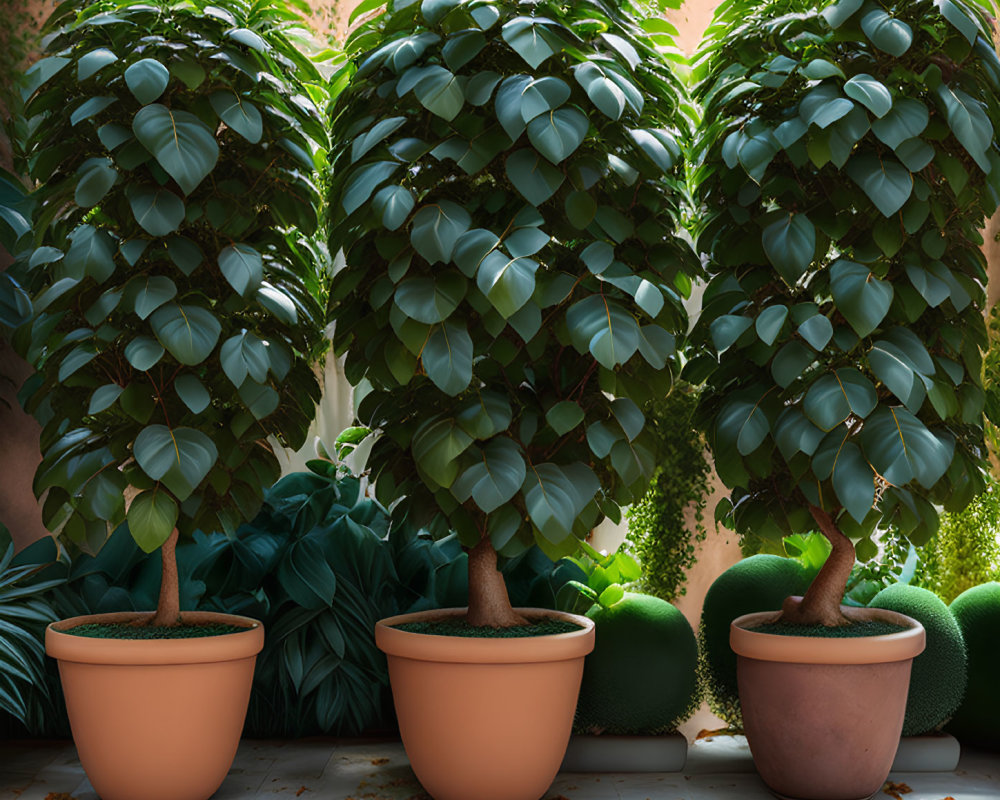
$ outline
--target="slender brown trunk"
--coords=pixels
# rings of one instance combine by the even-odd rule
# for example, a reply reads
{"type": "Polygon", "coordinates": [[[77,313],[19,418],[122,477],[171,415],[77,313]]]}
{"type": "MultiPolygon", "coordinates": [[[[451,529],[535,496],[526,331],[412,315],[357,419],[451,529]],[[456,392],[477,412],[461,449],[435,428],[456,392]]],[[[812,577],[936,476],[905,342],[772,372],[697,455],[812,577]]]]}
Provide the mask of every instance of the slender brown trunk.
{"type": "Polygon", "coordinates": [[[811,506],[810,511],[820,530],[832,544],[832,552],[802,599],[787,598],[782,607],[781,621],[798,625],[818,625],[833,627],[851,624],[841,611],[840,606],[855,560],[855,548],[850,539],[840,532],[830,514],[816,506],[811,506]]]}
{"type": "Polygon", "coordinates": [[[469,607],[466,622],[475,627],[487,626],[497,628],[510,627],[528,624],[526,619],[520,615],[512,608],[503,576],[497,569],[497,554],[488,537],[484,536],[476,547],[470,551],[468,563],[469,585],[469,607]]]}
{"type": "Polygon", "coordinates": [[[172,627],[181,624],[181,619],[179,597],[179,582],[176,558],[176,545],[178,538],[178,531],[176,527],[161,548],[162,562],[163,566],[159,598],[156,613],[150,620],[148,624],[152,626],[172,627]]]}

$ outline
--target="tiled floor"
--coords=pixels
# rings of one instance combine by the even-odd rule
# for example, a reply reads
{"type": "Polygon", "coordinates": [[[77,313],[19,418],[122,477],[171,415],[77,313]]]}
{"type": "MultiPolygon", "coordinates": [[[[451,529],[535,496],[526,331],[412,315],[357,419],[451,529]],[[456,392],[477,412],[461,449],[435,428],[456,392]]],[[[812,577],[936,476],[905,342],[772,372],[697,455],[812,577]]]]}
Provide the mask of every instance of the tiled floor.
{"type": "MultiPolygon", "coordinates": [[[[321,740],[287,742],[244,740],[231,772],[213,800],[245,800],[269,797],[294,797],[321,800],[427,800],[407,763],[403,749],[398,742],[321,740]]],[[[755,775],[743,740],[721,737],[694,743],[683,773],[616,775],[559,774],[548,795],[549,800],[764,800],[771,797],[755,775]]],[[[73,746],[65,742],[0,742],[0,800],[98,800],[79,766],[73,746]]],[[[1000,755],[965,751],[957,771],[949,773],[895,773],[890,776],[900,800],[1000,800],[1000,755]]],[[[894,795],[887,793],[881,796],[886,800],[894,795]]]]}

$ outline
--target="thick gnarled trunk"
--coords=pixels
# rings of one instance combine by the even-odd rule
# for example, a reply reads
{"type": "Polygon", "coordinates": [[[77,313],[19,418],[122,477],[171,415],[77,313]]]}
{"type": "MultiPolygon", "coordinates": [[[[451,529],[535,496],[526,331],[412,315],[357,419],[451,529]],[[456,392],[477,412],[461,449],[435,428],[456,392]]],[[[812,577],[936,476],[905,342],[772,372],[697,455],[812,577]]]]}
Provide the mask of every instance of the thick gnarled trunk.
{"type": "Polygon", "coordinates": [[[469,584],[469,607],[466,620],[471,626],[502,628],[528,624],[526,619],[516,612],[511,605],[503,576],[497,569],[497,554],[488,537],[484,536],[476,547],[469,552],[468,570],[469,584]]]}
{"type": "Polygon", "coordinates": [[[162,545],[161,552],[163,568],[160,591],[156,613],[149,621],[149,626],[166,627],[172,627],[181,624],[181,618],[179,596],[179,581],[176,558],[176,546],[179,534],[175,527],[166,542],[162,545]]]}
{"type": "Polygon", "coordinates": [[[820,530],[832,544],[832,552],[802,599],[788,598],[783,605],[780,620],[789,624],[834,627],[851,624],[839,609],[855,560],[855,549],[853,543],[838,528],[829,513],[816,506],[811,506],[810,511],[820,530]]]}

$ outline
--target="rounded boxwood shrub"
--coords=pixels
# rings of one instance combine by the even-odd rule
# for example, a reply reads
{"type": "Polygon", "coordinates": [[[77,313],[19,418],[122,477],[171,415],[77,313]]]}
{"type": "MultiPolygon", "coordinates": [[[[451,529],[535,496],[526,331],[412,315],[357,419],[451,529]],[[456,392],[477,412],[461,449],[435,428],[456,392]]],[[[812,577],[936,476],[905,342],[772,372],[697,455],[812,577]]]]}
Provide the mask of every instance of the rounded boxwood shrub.
{"type": "Polygon", "coordinates": [[[767,554],[760,554],[740,561],[719,576],[706,594],[699,628],[700,660],[699,668],[711,710],[732,726],[740,727],[742,723],[738,694],[736,669],[737,659],[729,645],[730,622],[743,614],[780,609],[786,596],[803,594],[811,576],[798,560],[767,554]]]}
{"type": "Polygon", "coordinates": [[[966,688],[967,678],[966,649],[960,628],[954,617],[942,600],[929,590],[900,583],[885,588],[874,597],[868,607],[900,612],[919,621],[926,629],[926,649],[914,659],[902,735],[913,736],[937,729],[946,722],[959,706],[966,688]]]}
{"type": "Polygon", "coordinates": [[[690,624],[673,605],[657,597],[627,592],[623,599],[608,608],[596,603],[586,615],[595,621],[596,647],[586,659],[575,725],[580,732],[602,732],[616,734],[652,734],[674,730],[692,711],[697,702],[697,643],[690,624]]]}
{"type": "Polygon", "coordinates": [[[968,661],[968,682],[964,699],[946,729],[961,739],[995,750],[1000,749],[1000,733],[998,733],[997,720],[1000,716],[1000,695],[996,688],[997,664],[1000,659],[1000,638],[996,635],[1000,627],[1000,583],[991,582],[968,589],[953,601],[950,608],[961,630],[966,645],[968,661]]]}

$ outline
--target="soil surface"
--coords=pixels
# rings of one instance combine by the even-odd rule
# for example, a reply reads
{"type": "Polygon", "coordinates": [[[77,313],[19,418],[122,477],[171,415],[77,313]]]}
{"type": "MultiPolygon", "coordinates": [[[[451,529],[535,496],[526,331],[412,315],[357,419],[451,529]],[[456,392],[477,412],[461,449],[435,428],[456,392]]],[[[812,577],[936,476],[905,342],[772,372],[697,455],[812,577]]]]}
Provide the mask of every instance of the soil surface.
{"type": "Polygon", "coordinates": [[[581,626],[564,620],[544,620],[524,626],[517,626],[506,628],[495,628],[487,626],[475,627],[462,620],[446,620],[431,622],[411,622],[392,626],[404,631],[423,634],[472,638],[522,638],[561,634],[581,630],[581,626]]]}
{"type": "Polygon", "coordinates": [[[92,638],[143,640],[156,639],[180,639],[216,636],[239,632],[247,629],[242,627],[217,623],[205,625],[183,625],[172,627],[139,626],[127,624],[108,624],[88,623],[62,631],[68,634],[92,638]]]}
{"type": "Polygon", "coordinates": [[[804,636],[818,638],[855,638],[895,634],[905,631],[906,627],[884,622],[870,621],[854,622],[849,625],[836,627],[793,625],[780,622],[774,622],[746,628],[751,631],[761,633],[789,636],[804,636]]]}

